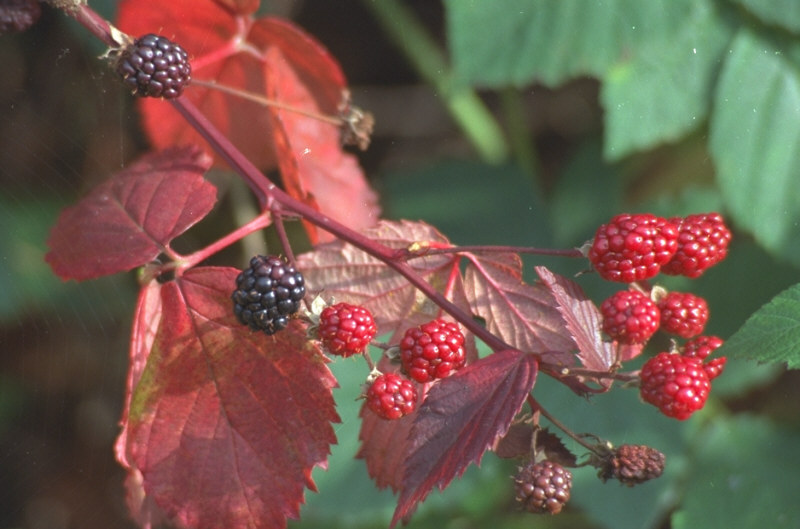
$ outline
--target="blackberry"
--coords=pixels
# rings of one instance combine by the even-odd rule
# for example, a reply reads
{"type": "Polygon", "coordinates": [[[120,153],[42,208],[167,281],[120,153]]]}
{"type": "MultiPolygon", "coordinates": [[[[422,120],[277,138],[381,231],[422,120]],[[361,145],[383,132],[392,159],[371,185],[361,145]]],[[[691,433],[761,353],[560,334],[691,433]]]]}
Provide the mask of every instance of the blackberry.
{"type": "Polygon", "coordinates": [[[515,479],[516,489],[516,498],[528,512],[558,514],[569,499],[572,482],[572,473],[559,464],[548,460],[544,460],[537,463],[530,462],[520,469],[515,479]]]}
{"type": "Polygon", "coordinates": [[[183,48],[164,37],[153,34],[148,34],[135,40],[133,44],[121,52],[117,64],[117,71],[135,95],[171,99],[179,97],[191,79],[191,68],[187,53],[183,48]]]}
{"type": "Polygon", "coordinates": [[[41,14],[40,2],[37,0],[0,0],[0,34],[25,31],[37,22],[41,14]]]}
{"type": "Polygon", "coordinates": [[[665,455],[654,448],[644,445],[634,445],[624,444],[613,450],[603,462],[598,474],[604,482],[613,478],[628,486],[633,486],[658,477],[663,473],[665,462],[665,455]]]}
{"type": "Polygon", "coordinates": [[[249,268],[241,272],[236,279],[236,289],[232,295],[234,313],[242,324],[248,325],[252,330],[261,330],[270,335],[287,327],[291,315],[298,311],[301,302],[306,292],[303,275],[296,270],[294,266],[275,256],[264,256],[258,255],[251,259],[249,268]]]}

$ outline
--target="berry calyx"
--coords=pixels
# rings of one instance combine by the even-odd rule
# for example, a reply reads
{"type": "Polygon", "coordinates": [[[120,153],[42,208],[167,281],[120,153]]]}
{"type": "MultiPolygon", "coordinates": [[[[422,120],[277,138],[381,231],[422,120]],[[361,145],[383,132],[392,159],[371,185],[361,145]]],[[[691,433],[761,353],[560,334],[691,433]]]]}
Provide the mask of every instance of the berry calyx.
{"type": "Polygon", "coordinates": [[[587,256],[597,272],[606,280],[629,283],[654,277],[660,270],[661,266],[669,262],[677,250],[678,227],[665,219],[651,214],[621,214],[614,217],[607,223],[598,228],[587,256]]]}
{"type": "Polygon", "coordinates": [[[377,327],[370,311],[363,307],[344,303],[340,303],[327,307],[321,312],[318,330],[318,336],[324,347],[330,354],[346,357],[364,352],[370,342],[377,333],[377,327]]]}
{"type": "Polygon", "coordinates": [[[671,275],[682,275],[692,278],[699,277],[705,270],[721,261],[726,257],[732,234],[725,224],[722,216],[718,213],[706,213],[690,215],[684,218],[671,218],[670,221],[679,225],[678,247],[677,251],[670,261],[662,267],[662,272],[671,275]]]}
{"type": "Polygon", "coordinates": [[[402,367],[404,372],[413,379],[421,383],[426,383],[438,379],[445,378],[465,365],[466,357],[464,347],[464,337],[457,324],[440,319],[435,319],[420,326],[408,329],[399,344],[402,367]]]}
{"type": "Polygon", "coordinates": [[[393,420],[398,419],[413,412],[416,407],[417,393],[416,389],[411,381],[395,373],[386,373],[376,377],[367,390],[365,395],[367,407],[378,416],[387,420],[393,420]]]}
{"type": "Polygon", "coordinates": [[[690,293],[670,292],[656,303],[661,312],[661,329],[668,333],[677,335],[686,338],[691,338],[702,333],[709,318],[709,312],[707,304],[703,298],[690,293]]]}
{"type": "Polygon", "coordinates": [[[626,486],[633,486],[658,477],[662,475],[665,464],[665,457],[663,453],[651,447],[644,445],[634,445],[624,444],[613,450],[604,460],[599,470],[598,475],[604,482],[610,479],[616,479],[626,486]]]}
{"type": "Polygon", "coordinates": [[[685,420],[693,413],[703,407],[708,397],[710,389],[710,381],[700,359],[666,352],[662,352],[646,362],[640,371],[640,394],[643,400],[657,407],[666,415],[681,420],[685,420]]]}
{"type": "Polygon", "coordinates": [[[617,292],[605,300],[601,305],[600,310],[603,317],[603,331],[613,339],[625,344],[645,344],[660,326],[660,312],[656,304],[641,292],[633,290],[625,290],[617,292]]]}
{"type": "Polygon", "coordinates": [[[703,366],[711,381],[721,374],[727,361],[727,357],[718,357],[710,360],[706,360],[710,354],[724,343],[723,340],[716,336],[699,336],[689,341],[684,345],[682,354],[687,357],[695,357],[704,360],[703,366]]]}
{"type": "Polygon", "coordinates": [[[153,34],[147,34],[137,39],[120,53],[117,64],[117,71],[135,95],[171,99],[179,97],[191,79],[191,68],[187,52],[180,46],[164,37],[153,34]]]}
{"type": "Polygon", "coordinates": [[[570,498],[572,479],[572,473],[559,464],[548,460],[544,460],[536,463],[530,462],[519,470],[515,478],[516,499],[528,512],[540,514],[546,513],[558,514],[570,498]]]}
{"type": "Polygon", "coordinates": [[[303,275],[292,265],[276,256],[264,256],[258,255],[251,259],[249,267],[240,273],[236,280],[236,289],[232,295],[234,313],[240,322],[254,330],[261,330],[270,336],[288,325],[289,317],[298,311],[302,300],[306,292],[303,275]]]}

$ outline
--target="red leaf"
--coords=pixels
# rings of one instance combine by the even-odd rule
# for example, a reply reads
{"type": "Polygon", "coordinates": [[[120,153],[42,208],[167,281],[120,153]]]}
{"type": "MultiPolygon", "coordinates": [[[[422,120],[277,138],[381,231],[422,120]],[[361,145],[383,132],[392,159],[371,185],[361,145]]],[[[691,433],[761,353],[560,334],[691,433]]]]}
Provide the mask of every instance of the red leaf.
{"type": "MultiPolygon", "coordinates": [[[[382,262],[348,243],[337,241],[318,246],[314,251],[298,256],[298,262],[310,291],[321,294],[324,298],[333,298],[338,302],[346,302],[363,305],[371,311],[381,334],[391,332],[395,335],[412,326],[423,323],[439,315],[440,309],[404,278],[382,262]]],[[[399,221],[381,221],[377,227],[362,231],[365,235],[390,248],[404,249],[417,242],[431,242],[441,246],[449,244],[446,238],[431,226],[421,222],[399,221]]],[[[452,255],[431,255],[413,259],[408,262],[424,279],[440,292],[446,292],[449,298],[463,309],[469,311],[461,280],[457,276],[453,282],[451,274],[458,261],[452,255]]]]}
{"type": "Polygon", "coordinates": [[[326,464],[330,444],[336,441],[331,422],[338,421],[331,392],[335,382],[319,350],[309,343],[299,321],[272,338],[239,325],[232,313],[229,295],[238,271],[233,268],[206,268],[189,269],[182,277],[161,286],[162,316],[145,368],[134,391],[128,417],[127,451],[136,470],[141,471],[144,493],[180,525],[197,529],[224,527],[229,529],[285,527],[287,517],[297,517],[305,486],[314,489],[310,474],[314,466],[326,464]]]}
{"type": "Polygon", "coordinates": [[[465,287],[473,312],[485,320],[488,329],[510,344],[523,351],[554,357],[548,360],[567,365],[572,365],[575,345],[565,328],[553,297],[546,287],[540,284],[525,284],[522,279],[522,262],[518,255],[512,253],[484,255],[470,255],[465,275],[465,287]]]}
{"type": "Polygon", "coordinates": [[[519,412],[535,382],[538,362],[534,356],[514,350],[505,350],[491,355],[434,384],[419,411],[412,428],[402,489],[391,525],[408,517],[435,486],[442,490],[456,477],[462,475],[470,463],[479,463],[484,452],[506,433],[515,415],[519,412]]]}
{"type": "Polygon", "coordinates": [[[602,316],[598,308],[585,294],[578,284],[564,277],[554,273],[542,266],[536,266],[535,270],[545,285],[552,293],[556,300],[558,309],[565,321],[568,329],[578,347],[578,356],[584,366],[588,369],[599,371],[607,371],[619,359],[615,343],[604,341],[601,334],[602,316]]]}
{"type": "MultiPolygon", "coordinates": [[[[185,94],[256,166],[264,170],[280,167],[285,188],[293,195],[326,214],[357,229],[374,225],[379,213],[376,197],[353,156],[341,151],[339,127],[302,113],[336,115],[346,92],[346,82],[339,65],[322,45],[290,22],[275,18],[255,18],[241,15],[247,10],[237,9],[239,16],[212,0],[172,0],[165,2],[126,0],[120,4],[119,27],[134,35],[157,31],[181,44],[192,57],[193,79],[207,81],[256,94],[300,111],[283,110],[195,84],[190,85],[185,94]]],[[[154,145],[165,146],[190,142],[205,145],[204,141],[167,103],[145,97],[141,102],[145,129],[154,145]]],[[[328,234],[307,225],[312,242],[331,239],[328,234]]],[[[226,7],[233,0],[224,0],[226,7]]],[[[216,163],[224,165],[220,157],[216,163]]]]}
{"type": "Polygon", "coordinates": [[[49,251],[45,258],[57,275],[64,279],[83,280],[129,270],[153,260],[169,246],[169,242],[207,215],[216,201],[216,188],[202,178],[210,165],[210,159],[196,147],[164,150],[159,153],[146,155],[93,190],[78,203],[63,210],[51,232],[48,241],[49,251]]]}
{"type": "Polygon", "coordinates": [[[236,14],[247,15],[253,13],[258,9],[261,0],[214,0],[219,4],[236,14]]]}

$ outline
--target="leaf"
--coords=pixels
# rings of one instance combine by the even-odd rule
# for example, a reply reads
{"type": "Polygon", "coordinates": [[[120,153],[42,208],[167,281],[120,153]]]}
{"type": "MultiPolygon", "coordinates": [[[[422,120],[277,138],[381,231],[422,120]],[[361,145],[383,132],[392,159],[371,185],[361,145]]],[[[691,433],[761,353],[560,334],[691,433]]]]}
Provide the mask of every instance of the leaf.
{"type": "Polygon", "coordinates": [[[710,148],[717,170],[717,178],[727,206],[733,214],[738,225],[754,234],[759,243],[775,254],[796,263],[800,263],[800,203],[795,199],[800,193],[800,156],[796,147],[800,141],[800,74],[791,53],[800,53],[800,48],[777,47],[768,40],[746,29],[741,29],[734,40],[722,70],[715,97],[715,106],[710,125],[710,148]]]}
{"type": "MultiPolygon", "coordinates": [[[[276,104],[293,106],[297,111],[284,110],[193,83],[183,94],[252,162],[264,172],[279,166],[285,188],[293,195],[326,214],[357,229],[375,225],[379,211],[376,198],[354,156],[342,152],[338,126],[301,113],[336,116],[345,98],[346,81],[339,65],[322,45],[291,22],[272,17],[256,18],[245,15],[251,6],[242,0],[235,12],[228,9],[234,0],[171,0],[167,2],[124,0],[119,7],[119,27],[137,36],[161,27],[160,32],[183,46],[191,57],[194,80],[203,80],[272,99],[276,104]]],[[[152,143],[160,147],[187,143],[208,144],[168,103],[150,98],[140,100],[144,128],[152,143]]],[[[329,235],[307,224],[311,242],[330,239],[329,235]]],[[[214,166],[228,167],[217,155],[214,166]]]]}
{"type": "Polygon", "coordinates": [[[214,0],[220,5],[228,9],[236,14],[244,15],[248,15],[255,12],[259,8],[260,0],[214,0]]]}
{"type": "MultiPolygon", "coordinates": [[[[465,289],[473,312],[485,320],[487,328],[506,342],[523,351],[540,354],[572,352],[575,346],[564,326],[564,322],[556,306],[556,301],[546,287],[540,284],[530,285],[522,282],[522,262],[518,255],[510,253],[505,254],[494,253],[487,255],[470,255],[465,273],[465,289]]],[[[571,364],[572,355],[560,354],[560,362],[571,364]]]]}
{"type": "Polygon", "coordinates": [[[605,111],[604,118],[606,126],[604,151],[608,159],[617,160],[634,152],[650,148],[664,142],[674,141],[703,124],[709,112],[713,89],[723,53],[731,37],[731,31],[711,1],[694,1],[684,5],[687,20],[672,32],[662,34],[660,38],[650,39],[634,52],[632,57],[623,59],[606,71],[601,91],[601,100],[605,111]]]}
{"type": "Polygon", "coordinates": [[[786,363],[789,368],[800,368],[800,283],[782,292],[753,314],[738,331],[726,340],[719,353],[731,357],[755,360],[759,362],[775,362],[786,363]]]}
{"type": "Polygon", "coordinates": [[[159,153],[146,155],[102,184],[96,187],[78,203],[63,210],[51,232],[48,241],[50,249],[45,258],[57,275],[63,279],[85,280],[132,269],[153,260],[168,247],[170,242],[208,214],[216,201],[216,188],[202,177],[210,165],[210,159],[196,147],[167,149],[159,153]]]}
{"type": "Polygon", "coordinates": [[[607,371],[618,359],[616,348],[613,343],[604,341],[601,334],[602,316],[598,308],[585,294],[578,284],[564,277],[554,273],[542,266],[536,266],[535,270],[543,282],[553,295],[556,301],[558,310],[566,322],[566,326],[578,347],[578,356],[585,368],[598,371],[607,371]]]}
{"type": "Polygon", "coordinates": [[[445,4],[449,43],[457,82],[492,87],[527,84],[536,80],[552,86],[581,75],[602,76],[609,67],[638,49],[645,43],[674,33],[686,23],[691,0],[653,0],[645,2],[637,0],[609,0],[602,2],[586,2],[582,0],[543,0],[533,3],[528,0],[508,0],[501,2],[465,2],[461,0],[447,0],[445,4]]]}
{"type": "Polygon", "coordinates": [[[800,32],[800,4],[792,0],[773,0],[769,2],[764,2],[760,0],[732,0],[739,4],[753,14],[760,18],[761,22],[771,26],[775,25],[795,33],[800,32]]]}
{"type": "MultiPolygon", "coordinates": [[[[296,198],[312,204],[320,210],[328,213],[351,228],[358,229],[374,226],[380,214],[376,193],[370,188],[354,156],[343,152],[340,145],[340,131],[337,126],[318,120],[312,120],[294,111],[271,109],[273,120],[273,129],[280,170],[288,192],[296,198]]],[[[305,86],[280,49],[271,46],[265,54],[265,59],[271,67],[266,77],[267,95],[272,99],[297,108],[313,107],[313,95],[305,86]]],[[[304,222],[312,244],[334,239],[329,233],[322,231],[315,225],[304,222]]]]}
{"type": "Polygon", "coordinates": [[[287,517],[297,518],[304,487],[313,488],[312,468],[326,464],[330,444],[336,442],[331,423],[338,420],[331,392],[335,382],[319,350],[307,340],[303,326],[296,322],[275,337],[253,332],[238,323],[230,309],[229,287],[234,283],[238,269],[209,267],[193,269],[161,287],[162,317],[146,365],[133,392],[128,418],[128,453],[135,469],[141,472],[144,492],[171,518],[181,526],[197,528],[285,528],[287,517]]]}
{"type": "Polygon", "coordinates": [[[715,420],[694,445],[694,459],[686,467],[690,474],[685,480],[686,488],[679,510],[673,514],[671,526],[677,529],[724,529],[736,527],[800,528],[800,505],[797,501],[796,478],[800,470],[796,453],[800,437],[796,431],[774,425],[764,418],[739,414],[715,420]],[[770,483],[769,494],[764,494],[765,483],[770,483]]]}
{"type": "Polygon", "coordinates": [[[538,362],[534,356],[514,350],[504,350],[482,359],[433,385],[420,408],[412,428],[402,488],[391,526],[408,517],[436,485],[441,491],[456,477],[462,475],[471,462],[479,464],[484,452],[506,433],[515,415],[519,412],[535,382],[538,362]]]}
{"type": "MultiPolygon", "coordinates": [[[[439,315],[441,309],[429,300],[402,276],[374,257],[348,243],[336,241],[318,246],[315,250],[298,256],[298,266],[303,272],[308,290],[339,302],[347,302],[364,306],[371,311],[381,334],[390,332],[396,334],[408,328],[425,322],[439,315]]],[[[421,222],[399,221],[381,221],[376,228],[364,230],[363,235],[391,249],[404,250],[416,243],[427,244],[434,246],[449,246],[449,241],[433,227],[421,222]]],[[[450,286],[449,298],[466,311],[469,310],[460,280],[451,281],[452,272],[458,263],[452,255],[430,255],[410,259],[409,264],[419,275],[441,293],[450,286]]]]}

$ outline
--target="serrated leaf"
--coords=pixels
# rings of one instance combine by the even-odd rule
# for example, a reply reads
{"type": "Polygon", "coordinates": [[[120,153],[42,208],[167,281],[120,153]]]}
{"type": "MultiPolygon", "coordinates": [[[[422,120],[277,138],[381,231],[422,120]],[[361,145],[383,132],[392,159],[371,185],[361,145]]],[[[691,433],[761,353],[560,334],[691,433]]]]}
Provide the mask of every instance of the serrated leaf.
{"type": "Polygon", "coordinates": [[[764,362],[774,362],[785,363],[790,368],[800,368],[800,284],[793,286],[779,294],[752,315],[739,330],[725,342],[719,354],[764,362]]]}
{"type": "Polygon", "coordinates": [[[694,460],[688,467],[691,471],[680,508],[672,517],[672,526],[676,529],[716,529],[764,527],[786,529],[800,527],[800,505],[797,501],[796,486],[800,465],[796,456],[800,436],[797,432],[778,427],[763,418],[735,414],[732,418],[716,420],[695,444],[694,460]],[[766,482],[770,484],[769,493],[763,493],[766,482]]]}
{"type": "Polygon", "coordinates": [[[230,308],[230,285],[235,284],[236,268],[195,268],[161,287],[162,317],[145,368],[134,391],[128,417],[127,455],[142,477],[143,491],[172,519],[182,526],[197,528],[279,528],[297,516],[305,487],[314,488],[310,470],[319,465],[324,466],[335,436],[330,423],[338,420],[331,392],[335,382],[319,350],[307,340],[303,326],[296,322],[274,337],[256,333],[239,324],[230,308]]]}
{"type": "Polygon", "coordinates": [[[674,141],[704,123],[708,113],[714,84],[724,49],[732,33],[712,2],[694,0],[685,4],[686,20],[675,31],[647,41],[628,58],[621,60],[604,74],[600,98],[604,108],[605,134],[604,153],[609,160],[616,160],[634,152],[652,147],[664,142],[674,141]]]}
{"type": "MultiPolygon", "coordinates": [[[[469,255],[465,275],[465,289],[473,312],[485,320],[487,328],[508,343],[525,352],[544,353],[569,353],[576,347],[567,332],[552,295],[544,285],[524,283],[522,279],[522,261],[517,254],[492,253],[487,255],[469,255]]],[[[569,365],[572,355],[562,355],[559,359],[569,365]]]]}
{"type": "Polygon", "coordinates": [[[508,0],[501,2],[467,2],[460,0],[445,1],[449,42],[457,81],[476,85],[493,87],[527,84],[535,80],[552,86],[579,75],[602,76],[606,69],[648,41],[672,34],[684,24],[690,0],[658,0],[609,0],[602,2],[587,2],[583,0],[508,0]]]}
{"type": "Polygon", "coordinates": [[[800,73],[790,55],[796,50],[775,47],[768,39],[742,28],[735,38],[722,70],[715,97],[715,106],[710,125],[710,149],[718,171],[717,178],[727,206],[732,213],[737,224],[751,232],[762,245],[773,253],[796,263],[800,263],[800,203],[795,198],[800,195],[800,157],[797,147],[800,142],[800,73]]]}
{"type": "Polygon", "coordinates": [[[436,487],[443,489],[456,477],[461,475],[471,463],[479,464],[483,454],[507,431],[515,415],[519,412],[535,382],[538,366],[535,356],[514,350],[505,350],[493,354],[434,384],[420,408],[412,427],[402,488],[391,526],[410,516],[418,504],[436,487]]]}
{"type": "Polygon", "coordinates": [[[57,275],[63,279],[83,280],[129,270],[153,260],[169,246],[170,242],[208,214],[216,201],[216,188],[202,177],[211,164],[211,159],[196,147],[168,149],[154,154],[147,154],[94,189],[78,203],[63,210],[51,232],[47,242],[50,249],[45,258],[57,275]]]}
{"type": "MultiPolygon", "coordinates": [[[[398,273],[376,258],[348,243],[336,241],[320,245],[313,251],[298,256],[298,264],[304,275],[309,291],[321,294],[325,299],[332,298],[339,302],[347,302],[362,305],[371,311],[381,334],[390,332],[395,334],[415,325],[421,324],[439,315],[440,309],[398,273]]],[[[427,244],[434,246],[449,246],[449,241],[433,227],[421,222],[399,221],[381,221],[377,227],[365,230],[363,234],[376,242],[393,249],[404,250],[416,243],[427,244]]],[[[452,280],[452,271],[459,263],[453,255],[428,255],[409,260],[409,264],[415,271],[438,291],[443,292],[449,288],[448,297],[463,309],[469,312],[460,279],[452,280]]]]}
{"type": "Polygon", "coordinates": [[[554,273],[542,266],[538,266],[534,269],[555,298],[558,310],[566,323],[566,327],[569,331],[578,348],[578,356],[585,368],[597,371],[607,371],[619,359],[617,349],[613,343],[604,341],[601,334],[602,316],[598,308],[585,294],[578,284],[564,277],[554,273]]]}
{"type": "MultiPolygon", "coordinates": [[[[252,3],[245,0],[171,0],[165,3],[154,0],[126,0],[120,3],[118,26],[134,36],[150,32],[155,28],[184,47],[191,57],[193,79],[202,80],[270,99],[281,108],[197,84],[189,84],[183,96],[195,104],[212,123],[252,162],[264,172],[279,166],[284,186],[292,195],[324,213],[357,229],[375,225],[379,211],[377,200],[354,156],[342,150],[338,127],[314,115],[336,116],[346,94],[346,80],[338,63],[318,41],[289,21],[274,17],[253,17],[252,3]]],[[[144,127],[152,143],[160,147],[189,143],[208,144],[168,103],[150,98],[140,98],[144,127]]],[[[312,242],[330,239],[330,235],[311,224],[305,224],[312,242]]],[[[216,156],[214,165],[227,168],[223,158],[216,156]]]]}

